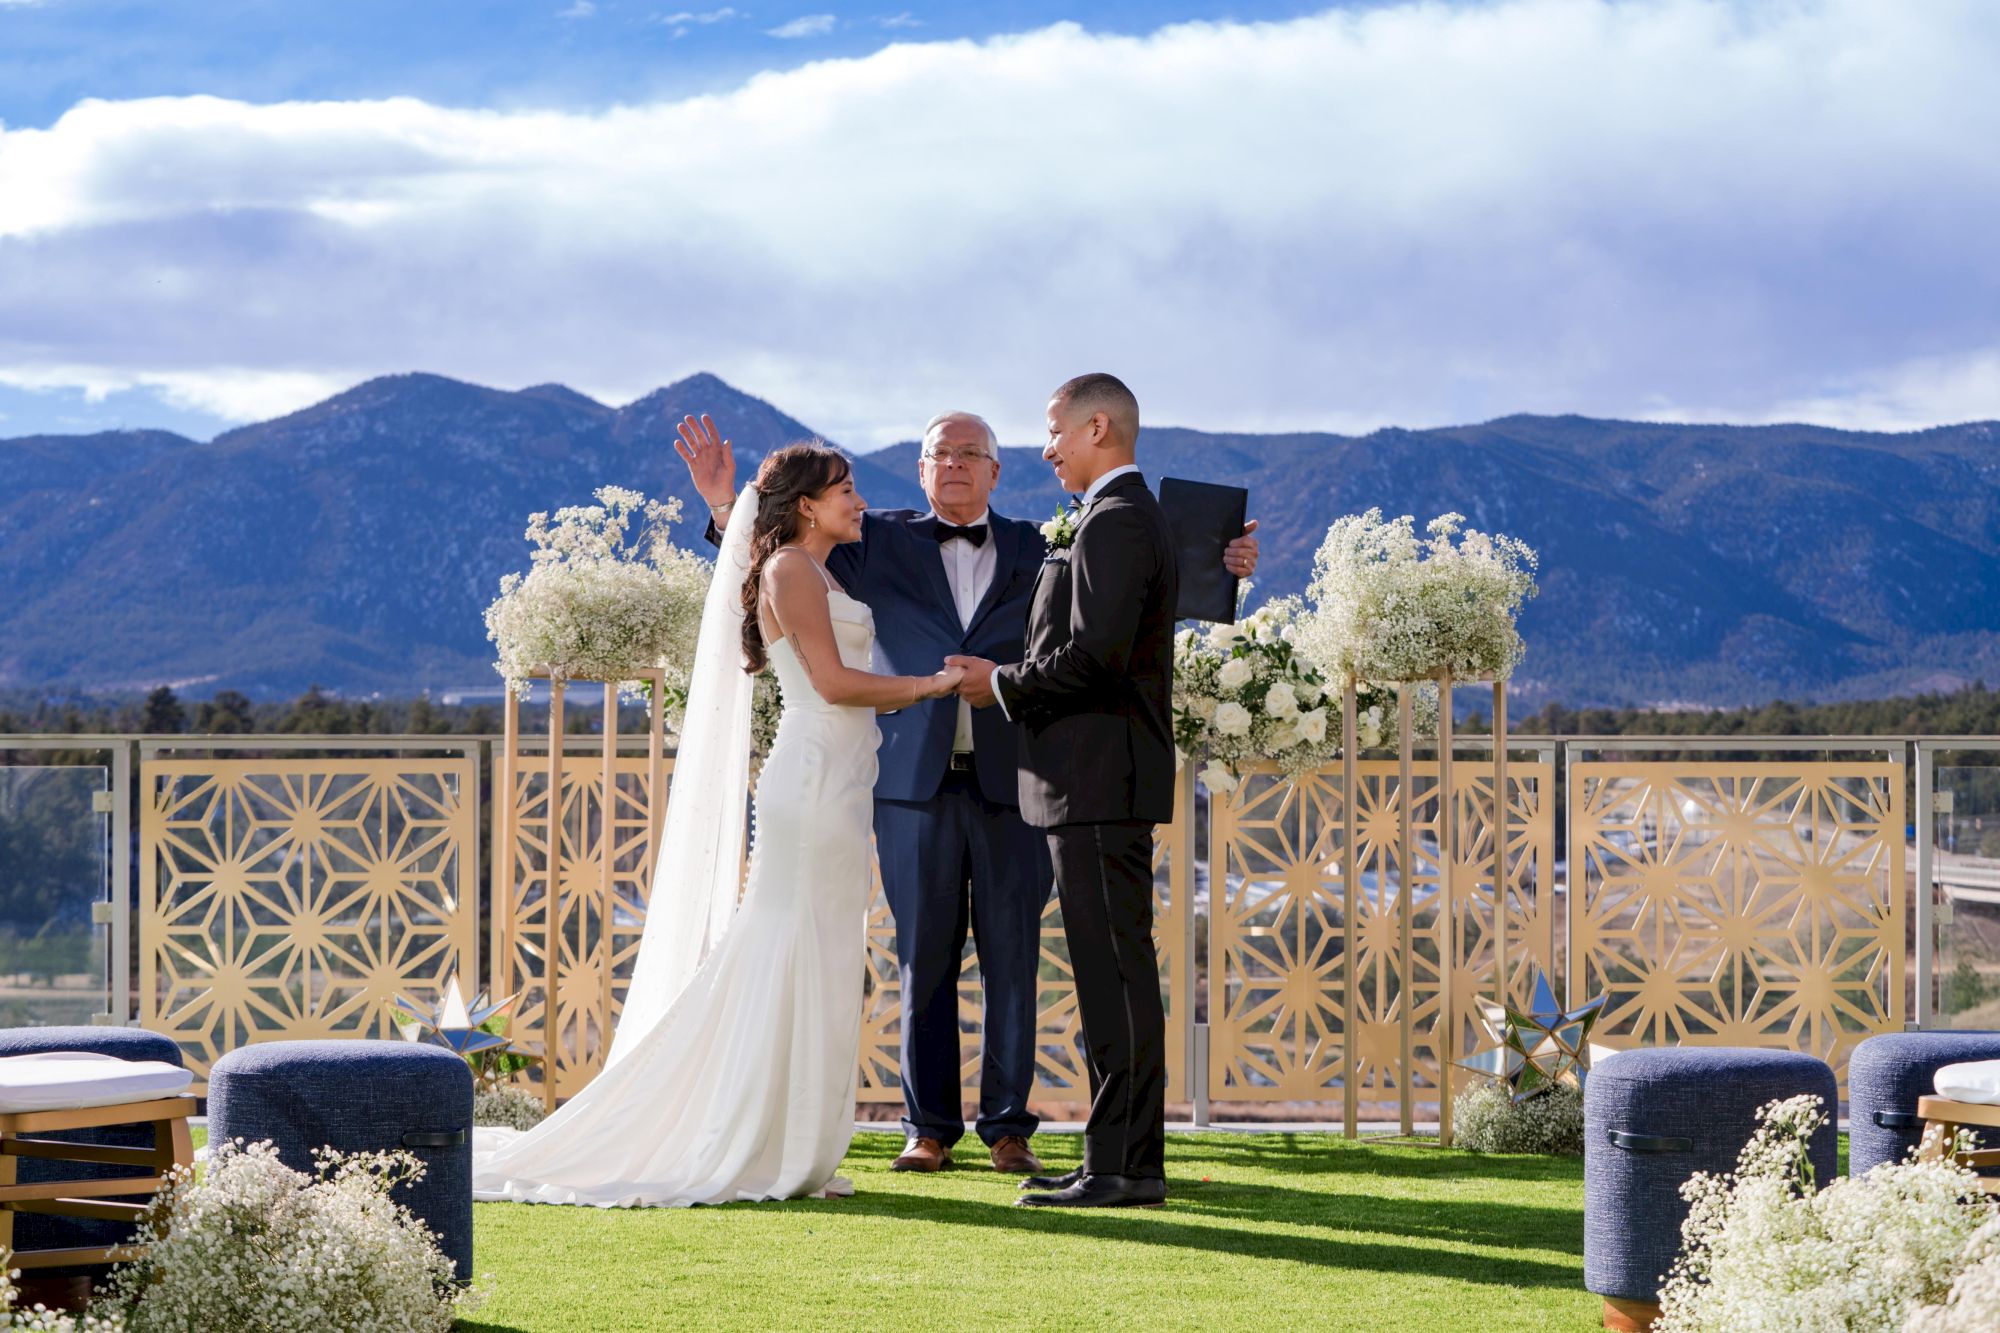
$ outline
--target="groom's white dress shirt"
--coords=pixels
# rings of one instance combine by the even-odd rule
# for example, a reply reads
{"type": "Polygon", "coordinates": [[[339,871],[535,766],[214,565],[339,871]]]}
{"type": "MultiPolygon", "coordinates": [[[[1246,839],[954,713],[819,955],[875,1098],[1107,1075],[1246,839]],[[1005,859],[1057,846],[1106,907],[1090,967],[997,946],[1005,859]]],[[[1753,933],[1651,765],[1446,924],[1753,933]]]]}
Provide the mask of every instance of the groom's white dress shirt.
{"type": "MultiPolygon", "coordinates": [[[[960,538],[941,542],[939,549],[961,627],[967,628],[993,580],[997,566],[996,543],[992,535],[989,509],[964,526],[988,528],[987,540],[977,545],[960,538]]],[[[953,752],[969,752],[973,749],[972,710],[970,704],[960,698],[953,752]]]]}
{"type": "MultiPolygon", "coordinates": [[[[1086,509],[1110,482],[1126,474],[1141,471],[1136,463],[1117,466],[1100,476],[1086,489],[1081,498],[1081,506],[1086,509]]],[[[1000,691],[996,688],[993,692],[996,705],[1003,716],[1012,722],[1012,716],[1000,691]]],[[[961,727],[969,727],[969,708],[961,701],[961,727]]]]}

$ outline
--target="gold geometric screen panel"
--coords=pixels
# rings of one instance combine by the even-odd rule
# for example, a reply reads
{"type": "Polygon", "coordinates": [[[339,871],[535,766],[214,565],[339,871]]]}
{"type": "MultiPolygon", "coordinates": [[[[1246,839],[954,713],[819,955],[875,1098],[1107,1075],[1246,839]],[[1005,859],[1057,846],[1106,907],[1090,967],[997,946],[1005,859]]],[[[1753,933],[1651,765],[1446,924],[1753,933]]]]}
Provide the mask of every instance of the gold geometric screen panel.
{"type": "Polygon", "coordinates": [[[394,1036],[389,1004],[398,995],[434,1000],[450,975],[471,969],[477,925],[473,793],[477,773],[473,759],[216,759],[146,759],[141,766],[140,1011],[141,1026],[176,1039],[203,1086],[213,1060],[238,1046],[271,1039],[394,1036]]]}
{"type": "Polygon", "coordinates": [[[1679,1045],[1774,1047],[1809,1052],[1832,1063],[1844,1089],[1847,1058],[1856,1043],[1873,1033],[1903,1030],[1904,988],[1904,766],[1894,761],[1622,763],[1575,761],[1571,766],[1571,996],[1608,995],[1592,1038],[1612,1046],[1679,1045]]]}
{"type": "MultiPolygon", "coordinates": [[[[1403,875],[1399,766],[1395,760],[1364,760],[1357,765],[1355,885],[1343,883],[1343,781],[1338,764],[1287,779],[1272,768],[1247,773],[1235,793],[1210,800],[1209,958],[1206,976],[1210,1097],[1219,1101],[1342,1101],[1344,1120],[1409,1119],[1420,1104],[1437,1102],[1447,936],[1439,870],[1438,767],[1434,760],[1412,764],[1411,870],[1403,875]]],[[[1553,854],[1552,763],[1509,758],[1504,883],[1497,894],[1493,882],[1493,773],[1490,761],[1461,757],[1454,763],[1456,956],[1449,971],[1460,1025],[1473,997],[1508,994],[1526,999],[1534,970],[1553,961],[1553,929],[1546,901],[1553,854]]],[[[1468,1033],[1460,1031],[1456,1052],[1467,1055],[1468,1033]]]]}
{"type": "MultiPolygon", "coordinates": [[[[571,1097],[599,1073],[637,960],[651,886],[652,832],[647,813],[648,761],[641,755],[617,759],[608,896],[598,846],[603,817],[602,756],[566,755],[562,780],[562,836],[556,861],[559,911],[556,1091],[559,1098],[571,1097]]],[[[515,803],[506,825],[510,845],[496,845],[493,861],[500,898],[493,915],[490,988],[497,997],[519,993],[508,1030],[523,1049],[540,1054],[545,1042],[549,864],[546,760],[525,759],[515,775],[515,803]]],[[[893,922],[877,876],[866,926],[864,1010],[858,1056],[857,1100],[864,1102],[900,1103],[900,984],[893,922]]],[[[1078,1044],[1080,1030],[1059,909],[1052,893],[1043,917],[1040,974],[1037,1102],[1072,1107],[1089,1100],[1078,1044]]],[[[1181,824],[1161,828],[1155,842],[1155,929],[1169,1022],[1168,1070],[1170,1094],[1185,1084],[1185,1049],[1172,1035],[1191,1002],[1190,981],[1179,962],[1186,930],[1184,878],[1193,862],[1181,824]]],[[[978,1096],[982,996],[975,953],[968,942],[960,995],[964,1087],[970,1101],[978,1096]]]]}
{"type": "MultiPolygon", "coordinates": [[[[1071,1112],[1089,1102],[1088,1080],[1079,1046],[1081,1031],[1070,962],[1056,895],[1051,891],[1041,919],[1036,1090],[1030,1103],[1044,1110],[1059,1106],[1071,1112]]],[[[865,1002],[857,1100],[872,1103],[900,1103],[900,985],[894,922],[877,876],[867,927],[867,998],[865,1002]]],[[[1178,821],[1156,829],[1154,848],[1154,935],[1167,1013],[1168,1096],[1184,1098],[1186,1053],[1177,1033],[1190,1001],[1190,980],[1181,964],[1186,927],[1186,868],[1193,864],[1185,826],[1178,821]]],[[[960,977],[961,1085],[967,1100],[976,1103],[979,1092],[983,994],[975,951],[968,939],[960,977]]]]}
{"type": "MultiPolygon", "coordinates": [[[[550,865],[554,860],[558,927],[556,934],[556,1095],[563,1099],[575,1094],[600,1070],[637,961],[650,891],[653,835],[647,799],[652,762],[644,755],[615,757],[609,840],[604,839],[606,811],[603,755],[567,754],[562,765],[560,837],[554,858],[550,854],[547,757],[522,756],[513,776],[513,803],[506,822],[506,841],[494,848],[496,902],[493,914],[490,984],[495,999],[519,994],[510,1013],[509,1034],[525,1050],[547,1057],[550,865]]],[[[530,1079],[539,1081],[543,1065],[536,1065],[530,1079]]]]}

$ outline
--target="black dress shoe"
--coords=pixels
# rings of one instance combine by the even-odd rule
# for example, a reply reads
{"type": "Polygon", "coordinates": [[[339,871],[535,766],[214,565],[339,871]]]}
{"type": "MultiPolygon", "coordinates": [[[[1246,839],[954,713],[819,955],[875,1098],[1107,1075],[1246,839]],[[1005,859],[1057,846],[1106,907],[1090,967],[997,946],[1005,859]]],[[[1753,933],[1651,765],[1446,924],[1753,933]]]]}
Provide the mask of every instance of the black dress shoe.
{"type": "Polygon", "coordinates": [[[1024,1191],[1059,1191],[1073,1186],[1084,1178],[1084,1169],[1080,1166],[1060,1175],[1036,1175],[1030,1176],[1020,1182],[1019,1188],[1024,1191]]]}
{"type": "Polygon", "coordinates": [[[1163,1179],[1094,1174],[1084,1176],[1074,1184],[1057,1192],[1025,1194],[1016,1201],[1018,1206],[1033,1207],[1151,1207],[1163,1205],[1166,1200],[1166,1187],[1163,1179]]]}

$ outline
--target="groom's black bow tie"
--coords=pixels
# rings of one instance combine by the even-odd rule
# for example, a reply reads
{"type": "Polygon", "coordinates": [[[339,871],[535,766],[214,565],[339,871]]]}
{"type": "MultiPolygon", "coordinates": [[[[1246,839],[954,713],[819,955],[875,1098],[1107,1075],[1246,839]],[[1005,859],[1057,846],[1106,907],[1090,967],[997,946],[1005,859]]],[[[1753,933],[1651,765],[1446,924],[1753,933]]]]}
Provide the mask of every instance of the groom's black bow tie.
{"type": "Polygon", "coordinates": [[[936,540],[941,544],[960,537],[975,546],[983,545],[988,535],[988,525],[983,524],[964,526],[959,526],[939,521],[935,529],[936,540]]]}

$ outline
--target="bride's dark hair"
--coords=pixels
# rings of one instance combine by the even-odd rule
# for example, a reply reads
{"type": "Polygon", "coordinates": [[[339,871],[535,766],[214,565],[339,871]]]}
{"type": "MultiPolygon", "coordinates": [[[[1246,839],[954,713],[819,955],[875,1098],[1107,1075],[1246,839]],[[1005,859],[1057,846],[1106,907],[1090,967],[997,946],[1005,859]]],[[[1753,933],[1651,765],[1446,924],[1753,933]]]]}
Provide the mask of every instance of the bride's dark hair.
{"type": "Polygon", "coordinates": [[[752,528],[749,571],[742,588],[742,643],[746,672],[754,674],[764,669],[768,660],[758,612],[758,601],[764,565],[780,547],[796,538],[802,526],[798,501],[816,497],[848,478],[852,468],[846,456],[816,439],[785,446],[764,458],[753,483],[757,506],[752,528]]]}

